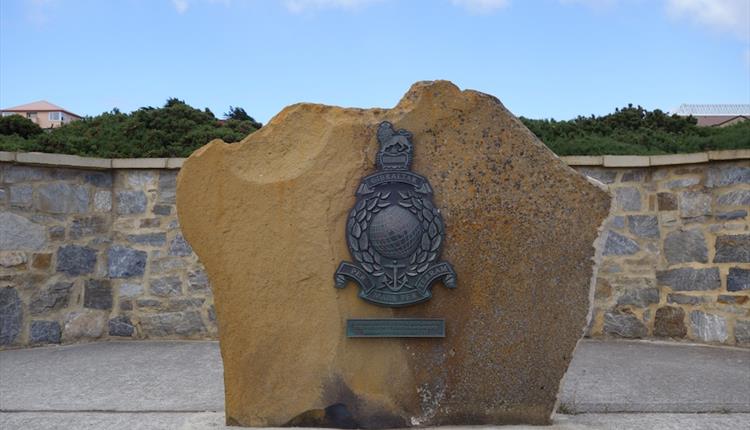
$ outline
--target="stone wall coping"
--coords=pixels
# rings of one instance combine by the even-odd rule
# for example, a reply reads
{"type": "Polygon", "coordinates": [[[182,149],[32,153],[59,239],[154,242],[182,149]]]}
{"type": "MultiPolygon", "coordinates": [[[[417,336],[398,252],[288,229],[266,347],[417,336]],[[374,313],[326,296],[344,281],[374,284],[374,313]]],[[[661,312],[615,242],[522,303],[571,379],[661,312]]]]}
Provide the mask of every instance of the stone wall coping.
{"type": "Polygon", "coordinates": [[[25,164],[48,165],[70,167],[79,167],[97,169],[108,169],[112,167],[112,160],[102,158],[82,157],[73,155],[31,152],[27,153],[19,152],[15,156],[15,162],[25,164]]]}
{"type": "MultiPolygon", "coordinates": [[[[117,158],[113,159],[105,158],[83,157],[73,155],[31,152],[12,152],[0,151],[0,162],[12,162],[23,164],[86,168],[93,169],[180,169],[186,158],[117,158]]],[[[635,167],[642,167],[705,163],[711,161],[720,161],[750,159],[750,149],[737,149],[733,150],[712,151],[696,153],[643,156],[614,155],[592,156],[565,156],[559,157],[562,161],[571,166],[635,167]]]]}
{"type": "Polygon", "coordinates": [[[730,150],[712,151],[695,153],[642,156],[613,155],[595,156],[561,156],[562,161],[571,166],[592,166],[615,167],[642,167],[706,163],[710,161],[722,161],[750,159],[750,149],[739,149],[735,150],[730,150]]]}
{"type": "Polygon", "coordinates": [[[167,158],[123,158],[121,159],[112,159],[112,168],[119,169],[163,169],[167,167],[167,158]]]}

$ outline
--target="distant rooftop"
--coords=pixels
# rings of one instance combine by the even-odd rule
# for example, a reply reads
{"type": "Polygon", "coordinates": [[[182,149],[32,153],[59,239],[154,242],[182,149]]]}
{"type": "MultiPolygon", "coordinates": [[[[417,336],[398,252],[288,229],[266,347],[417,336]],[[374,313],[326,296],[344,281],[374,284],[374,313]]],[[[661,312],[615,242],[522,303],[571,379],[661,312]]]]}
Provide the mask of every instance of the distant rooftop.
{"type": "Polygon", "coordinates": [[[42,100],[5,109],[0,109],[4,112],[50,112],[61,111],[80,118],[80,116],[64,108],[57,105],[51,103],[45,100],[42,100]]]}
{"type": "Polygon", "coordinates": [[[672,113],[682,116],[686,116],[690,115],[695,116],[750,116],[750,104],[681,104],[677,110],[672,113]]]}

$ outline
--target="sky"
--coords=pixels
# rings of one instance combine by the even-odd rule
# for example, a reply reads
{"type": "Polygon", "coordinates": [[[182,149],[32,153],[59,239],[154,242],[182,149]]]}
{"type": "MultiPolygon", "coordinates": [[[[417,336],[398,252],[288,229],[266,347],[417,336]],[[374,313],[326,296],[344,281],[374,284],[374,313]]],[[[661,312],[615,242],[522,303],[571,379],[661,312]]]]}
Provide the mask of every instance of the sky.
{"type": "Polygon", "coordinates": [[[125,113],[144,106],[162,106],[168,97],[177,97],[198,108],[208,107],[219,117],[232,106],[242,107],[257,120],[265,123],[286,105],[304,101],[354,107],[393,107],[414,81],[448,79],[463,89],[476,89],[497,96],[515,115],[537,118],[571,119],[579,115],[605,114],[629,103],[670,111],[685,103],[750,103],[750,0],[147,0],[0,0],[0,109],[43,99],[81,115],[96,115],[116,107],[125,113]]]}

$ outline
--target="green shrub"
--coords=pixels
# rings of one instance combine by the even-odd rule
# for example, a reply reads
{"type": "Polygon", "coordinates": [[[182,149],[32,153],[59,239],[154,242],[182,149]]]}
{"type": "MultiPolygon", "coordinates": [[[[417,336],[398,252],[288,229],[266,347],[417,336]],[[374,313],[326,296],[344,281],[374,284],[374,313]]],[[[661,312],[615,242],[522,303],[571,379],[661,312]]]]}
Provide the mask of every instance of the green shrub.
{"type": "Polygon", "coordinates": [[[165,157],[186,157],[196,149],[218,137],[228,143],[237,142],[262,126],[246,114],[244,119],[229,119],[221,122],[207,109],[203,110],[195,109],[179,99],[170,98],[162,108],[145,107],[128,114],[121,113],[118,109],[93,117],[88,117],[51,130],[47,133],[41,133],[19,140],[17,135],[0,135],[0,150],[11,151],[36,151],[108,158],[165,157]]]}
{"type": "Polygon", "coordinates": [[[32,121],[20,115],[12,114],[14,115],[4,116],[0,117],[0,135],[7,136],[15,135],[25,139],[43,133],[41,127],[32,121]]]}
{"type": "Polygon", "coordinates": [[[661,110],[648,111],[639,106],[630,105],[611,114],[602,116],[580,117],[568,121],[542,120],[529,119],[521,117],[521,121],[545,143],[551,150],[560,155],[652,155],[674,153],[688,153],[712,150],[750,148],[750,121],[746,121],[730,126],[721,128],[711,127],[698,127],[696,118],[665,114],[661,110]]]}
{"type": "MultiPolygon", "coordinates": [[[[219,121],[209,109],[195,109],[179,99],[170,98],[162,108],[145,107],[126,115],[116,109],[94,117],[88,117],[45,132],[30,120],[17,115],[0,118],[0,151],[35,151],[110,158],[141,157],[186,157],[196,149],[214,139],[218,138],[230,143],[239,141],[262,126],[246,113],[244,109],[230,106],[224,121],[219,121]]],[[[750,148],[750,120],[723,128],[697,127],[695,118],[669,115],[659,110],[650,111],[630,105],[605,116],[579,117],[569,121],[543,120],[520,118],[522,122],[558,155],[647,155],[700,152],[710,150],[750,148]]]]}

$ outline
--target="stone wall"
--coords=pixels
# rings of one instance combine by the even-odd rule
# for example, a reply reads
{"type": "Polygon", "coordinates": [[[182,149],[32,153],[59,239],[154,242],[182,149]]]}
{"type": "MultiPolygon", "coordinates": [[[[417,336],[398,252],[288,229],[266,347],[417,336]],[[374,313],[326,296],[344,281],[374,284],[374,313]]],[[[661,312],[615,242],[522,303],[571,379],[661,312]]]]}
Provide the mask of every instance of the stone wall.
{"type": "Polygon", "coordinates": [[[150,339],[179,338],[199,339],[216,337],[212,299],[206,274],[180,232],[175,209],[175,182],[177,170],[159,169],[117,169],[93,170],[0,163],[0,347],[10,347],[74,342],[91,339],[113,338],[150,339]]]}
{"type": "MultiPolygon", "coordinates": [[[[201,339],[217,337],[212,296],[205,273],[180,232],[175,211],[175,178],[181,159],[103,160],[48,154],[0,153],[0,348],[75,342],[94,339],[201,339]]],[[[714,153],[650,157],[562,157],[571,167],[611,187],[616,204],[606,224],[604,257],[598,272],[590,336],[643,337],[750,346],[750,150],[714,153]]]]}
{"type": "Polygon", "coordinates": [[[593,316],[589,330],[590,336],[611,336],[629,338],[683,339],[704,343],[750,346],[750,236],[748,214],[750,207],[750,159],[706,163],[628,168],[576,166],[577,170],[609,186],[614,196],[614,210],[606,224],[603,257],[596,282],[593,316]]]}

